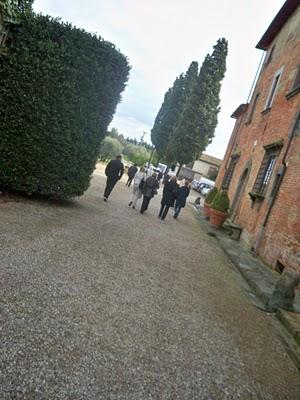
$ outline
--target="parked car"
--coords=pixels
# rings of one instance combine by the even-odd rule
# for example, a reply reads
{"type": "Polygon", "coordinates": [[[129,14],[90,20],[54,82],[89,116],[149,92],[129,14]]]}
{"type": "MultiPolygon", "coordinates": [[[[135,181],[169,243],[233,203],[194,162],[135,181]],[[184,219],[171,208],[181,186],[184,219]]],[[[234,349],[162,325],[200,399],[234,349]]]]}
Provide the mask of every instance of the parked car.
{"type": "Polygon", "coordinates": [[[200,180],[196,180],[192,181],[192,188],[200,193],[204,196],[208,193],[210,189],[214,187],[215,183],[215,182],[205,178],[200,178],[200,180]]]}
{"type": "Polygon", "coordinates": [[[175,176],[176,176],[176,172],[171,170],[170,171],[169,169],[168,174],[170,177],[175,176]]]}
{"type": "Polygon", "coordinates": [[[193,180],[191,184],[192,189],[197,190],[199,186],[200,182],[199,180],[193,180]]]}
{"type": "Polygon", "coordinates": [[[208,193],[213,187],[213,186],[206,184],[204,184],[204,185],[201,189],[200,193],[205,197],[208,193]]]}

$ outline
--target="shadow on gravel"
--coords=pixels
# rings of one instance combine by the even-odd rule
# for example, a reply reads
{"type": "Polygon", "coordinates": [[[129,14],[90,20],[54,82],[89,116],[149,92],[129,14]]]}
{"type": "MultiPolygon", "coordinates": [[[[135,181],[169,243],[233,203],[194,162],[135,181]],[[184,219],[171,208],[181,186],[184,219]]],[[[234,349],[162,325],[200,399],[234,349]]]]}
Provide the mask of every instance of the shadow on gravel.
{"type": "Polygon", "coordinates": [[[25,203],[30,202],[37,202],[51,207],[70,208],[80,208],[84,207],[74,198],[70,199],[65,199],[48,196],[45,195],[35,194],[30,195],[26,194],[5,191],[0,193],[0,203],[17,202],[25,203]]]}

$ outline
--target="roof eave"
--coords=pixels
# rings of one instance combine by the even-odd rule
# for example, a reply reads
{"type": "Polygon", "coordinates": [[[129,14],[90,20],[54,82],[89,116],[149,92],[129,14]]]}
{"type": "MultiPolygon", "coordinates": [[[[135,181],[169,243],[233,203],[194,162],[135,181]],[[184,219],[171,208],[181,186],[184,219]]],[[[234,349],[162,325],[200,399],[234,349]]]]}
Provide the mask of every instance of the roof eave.
{"type": "Polygon", "coordinates": [[[244,104],[240,104],[238,108],[232,113],[231,118],[238,119],[246,110],[248,106],[248,103],[244,104]]]}
{"type": "Polygon", "coordinates": [[[256,48],[263,50],[267,50],[272,42],[286,22],[294,12],[300,4],[299,5],[299,0],[286,0],[285,2],[275,17],[262,37],[256,46],[256,48]]]}

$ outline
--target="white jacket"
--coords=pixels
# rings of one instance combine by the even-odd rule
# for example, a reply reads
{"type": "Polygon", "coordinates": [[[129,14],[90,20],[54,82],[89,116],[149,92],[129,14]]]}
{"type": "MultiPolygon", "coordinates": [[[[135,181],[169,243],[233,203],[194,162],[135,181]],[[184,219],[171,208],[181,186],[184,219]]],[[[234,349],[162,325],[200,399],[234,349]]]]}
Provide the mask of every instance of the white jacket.
{"type": "Polygon", "coordinates": [[[144,179],[146,179],[146,174],[143,172],[139,172],[135,174],[134,179],[134,186],[138,187],[142,179],[146,180],[144,179]]]}

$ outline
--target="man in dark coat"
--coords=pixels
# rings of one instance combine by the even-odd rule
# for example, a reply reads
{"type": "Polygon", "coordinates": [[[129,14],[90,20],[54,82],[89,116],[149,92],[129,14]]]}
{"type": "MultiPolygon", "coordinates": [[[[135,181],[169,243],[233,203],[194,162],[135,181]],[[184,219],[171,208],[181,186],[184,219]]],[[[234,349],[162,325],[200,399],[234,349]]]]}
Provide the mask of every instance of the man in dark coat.
{"type": "Polygon", "coordinates": [[[138,170],[137,166],[136,165],[136,164],[133,165],[128,168],[128,179],[126,185],[126,186],[130,187],[132,181],[134,177],[138,170]]]}
{"type": "Polygon", "coordinates": [[[174,217],[176,220],[179,214],[182,207],[183,208],[184,208],[186,204],[186,200],[189,195],[190,191],[189,187],[190,185],[191,184],[187,181],[186,180],[184,186],[179,188],[175,205],[175,212],[174,217]]]}
{"type": "Polygon", "coordinates": [[[105,189],[104,194],[104,201],[108,201],[107,200],[111,192],[118,180],[120,180],[123,174],[124,170],[124,166],[122,162],[121,161],[122,156],[118,155],[115,160],[111,160],[107,165],[105,171],[105,175],[107,176],[107,180],[105,189]]]}
{"type": "Polygon", "coordinates": [[[174,206],[174,203],[177,196],[178,187],[177,180],[176,176],[173,176],[170,181],[165,183],[163,191],[163,196],[161,202],[161,206],[160,210],[159,215],[158,217],[163,220],[164,220],[168,212],[169,208],[174,206]]]}
{"type": "Polygon", "coordinates": [[[144,184],[143,193],[143,200],[140,212],[142,214],[146,211],[149,205],[151,199],[157,192],[158,187],[159,189],[159,184],[157,180],[157,176],[156,173],[153,173],[152,176],[148,177],[145,182],[144,184]]]}

